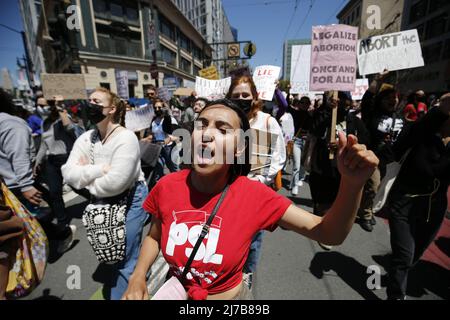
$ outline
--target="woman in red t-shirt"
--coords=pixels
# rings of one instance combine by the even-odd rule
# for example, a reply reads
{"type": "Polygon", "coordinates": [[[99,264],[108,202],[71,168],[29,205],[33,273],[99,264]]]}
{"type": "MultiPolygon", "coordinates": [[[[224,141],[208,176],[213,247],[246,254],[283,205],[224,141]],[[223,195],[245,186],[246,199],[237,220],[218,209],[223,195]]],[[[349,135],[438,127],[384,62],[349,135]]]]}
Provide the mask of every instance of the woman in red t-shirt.
{"type": "Polygon", "coordinates": [[[232,101],[220,100],[209,104],[199,115],[192,136],[192,168],[169,175],[160,180],[150,193],[144,204],[144,208],[153,215],[151,230],[143,243],[139,259],[123,299],[148,299],[146,274],[158,255],[160,249],[170,268],[169,275],[180,277],[204,224],[207,220],[226,185],[231,185],[194,260],[183,284],[191,299],[241,299],[251,297],[246,286],[242,284],[242,271],[254,233],[263,230],[273,231],[279,225],[312,239],[330,245],[342,244],[353,225],[364,185],[378,164],[378,159],[352,136],[339,135],[338,167],[342,177],[340,188],[336,201],[324,217],[316,216],[294,205],[290,201],[259,182],[252,181],[246,177],[250,169],[248,145],[242,135],[250,128],[246,115],[232,101]]]}

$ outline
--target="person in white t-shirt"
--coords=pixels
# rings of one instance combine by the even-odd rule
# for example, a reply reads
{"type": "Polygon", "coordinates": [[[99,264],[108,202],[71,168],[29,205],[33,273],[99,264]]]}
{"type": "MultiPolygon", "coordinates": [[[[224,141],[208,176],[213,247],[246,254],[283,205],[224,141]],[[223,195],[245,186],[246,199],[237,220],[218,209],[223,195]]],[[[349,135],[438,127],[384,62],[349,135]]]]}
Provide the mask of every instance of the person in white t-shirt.
{"type": "Polygon", "coordinates": [[[117,95],[104,88],[98,88],[90,97],[86,109],[87,115],[90,121],[96,124],[96,129],[87,131],[77,139],[66,163],[62,168],[64,180],[75,189],[81,189],[86,188],[94,199],[99,200],[128,194],[130,204],[126,215],[126,259],[114,265],[115,270],[111,284],[106,286],[111,291],[109,299],[119,300],[127,288],[129,278],[133,271],[137,261],[143,228],[148,216],[143,209],[142,204],[148,193],[147,188],[140,164],[140,150],[138,140],[135,134],[124,127],[126,108],[123,102],[117,95]]]}

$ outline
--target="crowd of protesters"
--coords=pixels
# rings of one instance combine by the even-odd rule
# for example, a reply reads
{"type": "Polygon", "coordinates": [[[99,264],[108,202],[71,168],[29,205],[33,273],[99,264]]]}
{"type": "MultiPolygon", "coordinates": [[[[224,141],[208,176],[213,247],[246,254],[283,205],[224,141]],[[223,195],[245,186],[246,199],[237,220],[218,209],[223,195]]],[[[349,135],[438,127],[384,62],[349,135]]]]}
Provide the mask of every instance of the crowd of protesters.
{"type": "MultiPolygon", "coordinates": [[[[388,71],[374,78],[361,101],[353,101],[350,93],[339,91],[336,97],[331,91],[315,97],[295,95],[277,86],[272,104],[261,101],[251,75],[235,76],[224,100],[210,101],[193,93],[183,99],[175,96],[167,101],[158,96],[158,89],[152,86],[145,90],[146,105],[152,106],[154,114],[149,127],[141,132],[132,132],[125,127],[126,113],[139,107],[104,88],[94,90],[86,101],[67,101],[61,95],[47,99],[37,93],[33,110],[18,108],[7,93],[0,89],[0,177],[21,203],[38,219],[50,240],[58,243],[57,250],[61,255],[71,248],[77,232],[65,207],[64,196],[65,188],[75,191],[92,203],[98,200],[127,198],[125,231],[126,252],[124,260],[114,264],[114,274],[109,287],[109,299],[147,299],[146,274],[160,250],[170,267],[169,275],[180,278],[191,299],[251,299],[252,280],[257,269],[264,230],[273,231],[278,225],[317,241],[324,250],[330,250],[344,240],[355,221],[368,233],[375,227],[374,201],[390,164],[401,161],[402,167],[381,212],[389,219],[392,254],[387,293],[389,299],[405,299],[408,272],[420,258],[438,232],[447,210],[447,195],[450,179],[450,94],[429,97],[421,89],[401,96],[396,87],[387,83],[388,71]],[[203,259],[195,259],[192,270],[183,270],[195,241],[178,220],[187,221],[200,212],[211,212],[217,202],[222,224],[214,233],[217,248],[201,253],[203,259]],[[251,166],[252,146],[226,130],[240,130],[268,133],[271,140],[264,157],[256,157],[264,163],[259,167],[251,166]],[[307,183],[311,191],[313,214],[302,210],[277,193],[282,174],[291,175],[286,187],[294,198],[307,183]],[[184,163],[187,151],[182,148],[182,140],[175,133],[178,128],[192,133],[191,151],[193,163],[184,163]],[[233,163],[215,163],[214,157],[227,151],[225,145],[233,141],[239,142],[232,154],[233,163]],[[156,160],[151,170],[144,168],[143,147],[147,143],[154,147],[156,160]],[[336,129],[337,141],[330,141],[333,109],[337,111],[336,129]],[[152,225],[141,245],[143,228],[151,220],[152,225]],[[192,217],[176,217],[179,212],[191,212],[192,217]],[[172,243],[174,239],[185,236],[187,241],[172,243]],[[41,206],[44,200],[48,205],[48,211],[41,206]]],[[[2,204],[0,213],[0,299],[5,297],[5,276],[9,246],[20,235],[21,223],[2,204]]]]}

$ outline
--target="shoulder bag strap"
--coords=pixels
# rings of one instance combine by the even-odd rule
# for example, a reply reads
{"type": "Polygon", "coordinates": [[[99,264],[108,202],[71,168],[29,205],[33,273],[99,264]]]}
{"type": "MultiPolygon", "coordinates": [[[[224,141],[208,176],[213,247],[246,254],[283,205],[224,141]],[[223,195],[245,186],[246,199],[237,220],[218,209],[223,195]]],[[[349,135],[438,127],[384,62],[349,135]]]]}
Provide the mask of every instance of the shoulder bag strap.
{"type": "Polygon", "coordinates": [[[223,191],[210,216],[206,223],[203,226],[203,228],[199,237],[187,262],[185,266],[184,270],[182,274],[182,280],[186,279],[186,276],[190,269],[191,265],[198,250],[203,240],[208,233],[209,231],[210,226],[216,214],[219,209],[221,204],[223,201],[230,186],[231,185],[227,184],[223,191]]]}

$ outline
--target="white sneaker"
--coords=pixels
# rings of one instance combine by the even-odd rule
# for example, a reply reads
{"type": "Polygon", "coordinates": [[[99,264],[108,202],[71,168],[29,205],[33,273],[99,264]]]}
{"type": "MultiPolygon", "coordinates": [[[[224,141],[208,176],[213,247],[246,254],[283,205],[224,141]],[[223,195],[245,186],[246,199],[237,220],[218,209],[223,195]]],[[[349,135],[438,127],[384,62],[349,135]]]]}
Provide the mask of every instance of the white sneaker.
{"type": "Polygon", "coordinates": [[[291,191],[291,194],[295,196],[298,195],[299,191],[299,190],[298,186],[294,186],[291,191]]]}
{"type": "Polygon", "coordinates": [[[299,180],[296,185],[296,186],[300,187],[303,186],[304,182],[303,184],[303,180],[299,180]]]}
{"type": "Polygon", "coordinates": [[[253,273],[243,273],[243,281],[246,286],[251,290],[252,287],[253,273]]]}
{"type": "Polygon", "coordinates": [[[77,229],[75,225],[69,225],[69,227],[71,230],[71,232],[69,236],[65,239],[60,241],[60,242],[58,246],[57,251],[58,254],[62,254],[64,253],[71,248],[72,245],[74,240],[76,231],[77,229]]]}

